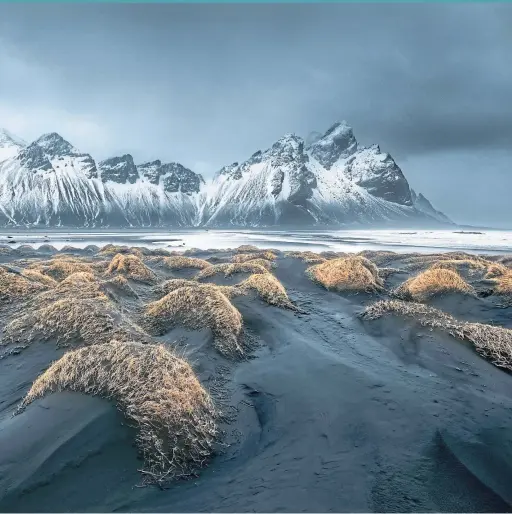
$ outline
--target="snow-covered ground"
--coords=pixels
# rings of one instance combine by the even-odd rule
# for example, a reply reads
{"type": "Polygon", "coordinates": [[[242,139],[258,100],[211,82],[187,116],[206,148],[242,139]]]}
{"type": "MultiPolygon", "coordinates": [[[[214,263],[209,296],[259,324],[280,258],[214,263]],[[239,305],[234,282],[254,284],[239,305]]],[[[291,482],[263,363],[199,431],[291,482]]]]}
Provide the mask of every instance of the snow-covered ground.
{"type": "Polygon", "coordinates": [[[458,229],[448,230],[353,230],[319,231],[307,230],[299,231],[221,230],[207,230],[203,229],[158,231],[152,230],[122,230],[74,231],[33,229],[22,231],[18,230],[0,231],[0,244],[8,244],[14,248],[22,244],[29,244],[36,247],[46,243],[54,246],[59,249],[66,245],[84,247],[90,244],[101,246],[109,243],[175,249],[202,248],[200,249],[217,248],[222,249],[236,247],[243,244],[250,244],[260,247],[272,247],[284,250],[302,250],[321,251],[325,250],[344,251],[358,251],[366,249],[378,249],[408,252],[413,251],[423,252],[460,250],[475,253],[512,253],[512,231],[497,230],[463,231],[458,229]]]}

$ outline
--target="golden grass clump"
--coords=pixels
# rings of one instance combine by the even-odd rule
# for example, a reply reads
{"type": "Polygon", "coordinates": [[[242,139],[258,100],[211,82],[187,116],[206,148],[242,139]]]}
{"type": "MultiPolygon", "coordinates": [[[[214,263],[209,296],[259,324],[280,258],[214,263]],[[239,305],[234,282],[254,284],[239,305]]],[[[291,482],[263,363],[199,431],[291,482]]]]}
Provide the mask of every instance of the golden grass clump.
{"type": "Polygon", "coordinates": [[[495,268],[490,268],[486,276],[486,280],[487,278],[493,284],[494,288],[494,294],[509,297],[509,300],[512,300],[512,270],[508,268],[502,266],[495,268]]]}
{"type": "Polygon", "coordinates": [[[119,253],[123,254],[127,254],[131,253],[131,251],[129,247],[125,245],[121,246],[112,244],[108,244],[104,246],[97,252],[99,254],[97,255],[108,256],[113,256],[119,253]]]}
{"type": "Polygon", "coordinates": [[[239,273],[260,274],[269,273],[265,267],[257,263],[250,261],[242,263],[226,263],[213,265],[200,271],[195,278],[197,280],[201,280],[222,273],[226,277],[239,273]]]}
{"type": "Polygon", "coordinates": [[[49,276],[44,274],[39,271],[32,269],[24,269],[21,273],[23,276],[32,281],[34,281],[46,286],[51,287],[55,287],[58,283],[56,280],[49,276]]]}
{"type": "Polygon", "coordinates": [[[178,270],[190,268],[198,269],[202,270],[212,266],[208,261],[201,259],[192,257],[180,256],[173,256],[169,257],[166,257],[160,261],[167,268],[174,270],[178,270]]]}
{"type": "Polygon", "coordinates": [[[162,284],[157,287],[157,293],[158,293],[164,296],[183,287],[195,287],[199,288],[203,287],[205,291],[209,291],[209,288],[215,287],[214,288],[228,298],[232,298],[241,294],[241,292],[237,291],[235,286],[219,286],[215,284],[202,284],[193,280],[187,280],[179,278],[173,278],[172,280],[167,280],[162,284]]]}
{"type": "Polygon", "coordinates": [[[114,335],[114,318],[108,311],[108,304],[97,298],[93,299],[85,299],[69,297],[65,297],[46,306],[23,315],[9,322],[4,329],[4,342],[20,342],[29,343],[38,338],[44,340],[55,339],[58,346],[66,346],[71,343],[89,345],[109,341],[114,335]]]}
{"type": "Polygon", "coordinates": [[[500,277],[498,281],[498,284],[495,291],[497,294],[504,295],[508,295],[512,296],[512,272],[510,272],[500,277]]]}
{"type": "Polygon", "coordinates": [[[144,465],[142,471],[146,483],[162,483],[174,478],[189,476],[205,465],[212,453],[217,433],[216,421],[217,413],[209,394],[204,390],[187,362],[179,358],[163,345],[156,345],[114,341],[68,352],[37,379],[19,406],[18,414],[35,400],[53,392],[69,390],[114,400],[128,420],[135,423],[137,428],[136,444],[143,458],[144,465]]]}
{"type": "Polygon", "coordinates": [[[299,259],[306,263],[311,264],[319,264],[324,262],[328,259],[321,254],[310,251],[292,251],[285,254],[290,257],[299,259]]]}
{"type": "Polygon", "coordinates": [[[280,307],[293,308],[293,305],[289,299],[285,289],[278,279],[271,274],[254,274],[236,286],[236,289],[245,294],[247,291],[254,290],[260,298],[269,304],[280,307]]]}
{"type": "Polygon", "coordinates": [[[340,251],[338,252],[330,250],[328,250],[320,252],[320,255],[326,259],[332,259],[336,258],[349,257],[350,255],[349,253],[340,251]]]}
{"type": "Polygon", "coordinates": [[[465,259],[451,259],[445,260],[438,261],[431,265],[431,269],[440,269],[451,270],[457,272],[466,271],[472,275],[478,272],[486,272],[489,266],[496,267],[496,264],[492,263],[486,263],[482,261],[477,260],[465,259]]]}
{"type": "Polygon", "coordinates": [[[50,260],[36,262],[28,266],[28,269],[39,271],[41,273],[49,276],[58,281],[60,281],[72,274],[78,272],[83,272],[92,273],[93,270],[89,263],[83,261],[77,258],[65,256],[65,258],[61,256],[60,258],[54,258],[50,260]]]}
{"type": "MultiPolygon", "coordinates": [[[[412,271],[424,269],[440,261],[453,261],[457,260],[466,261],[471,261],[475,263],[479,262],[486,265],[490,265],[492,262],[477,255],[470,254],[463,252],[447,252],[445,253],[429,254],[411,253],[413,254],[397,255],[401,262],[407,270],[412,271]]],[[[476,264],[472,267],[476,269],[476,264]]]]}
{"type": "Polygon", "coordinates": [[[275,261],[277,257],[273,252],[266,250],[268,251],[261,251],[250,253],[243,253],[233,256],[232,262],[239,263],[247,262],[248,261],[252,261],[256,259],[261,260],[271,261],[275,261]]]}
{"type": "MultiPolygon", "coordinates": [[[[161,248],[155,248],[137,247],[136,249],[145,257],[165,257],[173,255],[173,253],[165,249],[161,248]]],[[[136,247],[132,247],[133,250],[136,247]]]]}
{"type": "Polygon", "coordinates": [[[378,274],[378,268],[370,261],[364,257],[356,256],[330,260],[323,263],[312,266],[306,270],[311,279],[319,283],[329,290],[342,291],[371,292],[380,291],[383,287],[383,283],[378,274]]]}
{"type": "Polygon", "coordinates": [[[234,250],[238,253],[242,253],[257,252],[261,250],[257,247],[253,245],[242,245],[238,247],[234,250]]]}
{"type": "Polygon", "coordinates": [[[512,371],[512,330],[492,325],[462,321],[456,319],[450,315],[439,310],[422,304],[392,300],[386,300],[374,303],[365,309],[361,316],[363,319],[372,320],[379,319],[385,315],[390,314],[414,318],[424,326],[445,331],[454,337],[462,340],[466,340],[473,344],[476,351],[495,365],[512,371]]]}
{"type": "Polygon", "coordinates": [[[503,265],[499,263],[494,263],[487,268],[487,272],[485,276],[486,279],[490,279],[502,276],[508,274],[510,271],[510,269],[503,265]]]}
{"type": "Polygon", "coordinates": [[[33,281],[29,279],[21,274],[8,271],[5,267],[0,266],[0,302],[9,302],[23,300],[48,288],[39,281],[33,281]]]}
{"type": "Polygon", "coordinates": [[[252,259],[247,261],[245,261],[245,263],[249,263],[253,265],[257,265],[261,266],[267,270],[268,271],[269,271],[276,267],[276,264],[273,262],[265,259],[257,258],[256,259],[252,259]]]}
{"type": "Polygon", "coordinates": [[[43,307],[47,306],[49,302],[53,302],[67,298],[71,299],[90,300],[96,299],[105,303],[108,299],[100,286],[100,284],[92,273],[88,272],[77,272],[70,275],[54,287],[38,296],[35,303],[39,307],[43,307]]]}
{"type": "Polygon", "coordinates": [[[109,274],[119,273],[130,279],[137,281],[150,283],[155,281],[156,277],[155,273],[145,265],[139,257],[131,254],[116,254],[112,259],[106,273],[109,274]]]}
{"type": "Polygon", "coordinates": [[[223,294],[228,298],[232,298],[242,293],[236,290],[236,286],[221,286],[213,284],[203,284],[194,280],[178,279],[171,279],[166,281],[157,287],[157,293],[158,293],[164,296],[171,292],[184,287],[194,287],[199,288],[203,287],[205,291],[209,291],[209,288],[214,288],[223,294]]]}
{"type": "Polygon", "coordinates": [[[364,257],[371,261],[378,266],[384,265],[400,258],[411,254],[400,254],[392,251],[382,250],[364,250],[357,253],[357,255],[364,257]]]}
{"type": "Polygon", "coordinates": [[[143,317],[142,322],[151,332],[160,335],[166,332],[175,326],[180,325],[190,329],[211,328],[214,339],[214,346],[223,354],[229,356],[242,356],[245,352],[238,341],[242,328],[242,317],[238,310],[232,305],[228,299],[216,286],[203,284],[199,287],[193,286],[181,287],[169,293],[161,299],[147,305],[143,317]]]}
{"type": "Polygon", "coordinates": [[[411,277],[398,287],[394,292],[398,297],[420,301],[426,301],[434,297],[451,293],[457,293],[469,295],[474,295],[476,291],[456,272],[451,269],[437,268],[430,268],[414,277],[411,277]]]}

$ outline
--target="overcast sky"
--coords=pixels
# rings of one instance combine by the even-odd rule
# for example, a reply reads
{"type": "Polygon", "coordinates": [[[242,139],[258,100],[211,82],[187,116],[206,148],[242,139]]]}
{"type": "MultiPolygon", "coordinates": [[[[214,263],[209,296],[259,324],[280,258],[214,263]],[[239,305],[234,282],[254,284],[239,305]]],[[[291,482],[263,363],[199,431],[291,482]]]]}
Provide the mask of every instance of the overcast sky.
{"type": "Polygon", "coordinates": [[[377,143],[394,157],[415,189],[424,193],[437,207],[459,222],[512,226],[512,4],[285,4],[277,5],[195,4],[5,4],[0,4],[0,125],[29,141],[48,131],[57,131],[76,146],[99,159],[129,151],[137,162],[158,158],[180,162],[208,176],[223,165],[248,158],[255,151],[267,147],[288,131],[306,137],[310,131],[324,131],[336,120],[346,119],[362,144],[377,143]]]}

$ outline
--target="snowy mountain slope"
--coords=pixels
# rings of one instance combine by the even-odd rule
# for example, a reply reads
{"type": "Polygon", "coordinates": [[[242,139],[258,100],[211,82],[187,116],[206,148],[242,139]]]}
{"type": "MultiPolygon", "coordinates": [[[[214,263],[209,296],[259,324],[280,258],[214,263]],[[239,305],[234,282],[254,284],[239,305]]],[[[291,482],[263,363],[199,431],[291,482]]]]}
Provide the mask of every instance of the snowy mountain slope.
{"type": "Polygon", "coordinates": [[[0,162],[13,157],[23,148],[27,145],[25,142],[4,129],[0,129],[0,162]]]}
{"type": "Polygon", "coordinates": [[[316,178],[306,165],[308,156],[304,153],[304,144],[298,136],[288,135],[280,139],[266,152],[256,152],[251,158],[240,165],[236,163],[220,170],[207,189],[202,207],[201,218],[203,224],[212,226],[235,225],[261,226],[297,222],[306,222],[313,223],[316,219],[307,211],[308,199],[313,195],[313,189],[316,185],[316,178]]]}
{"type": "Polygon", "coordinates": [[[96,164],[92,156],[81,152],[56,133],[46,134],[28,145],[5,131],[0,132],[0,152],[9,157],[0,162],[0,224],[30,224],[78,226],[233,226],[326,225],[404,220],[431,222],[449,222],[448,218],[434,209],[428,200],[412,191],[400,168],[388,154],[381,153],[378,145],[367,148],[360,147],[349,126],[344,122],[333,125],[325,134],[315,134],[307,148],[302,139],[294,135],[285,135],[267,150],[256,152],[245,162],[224,167],[209,181],[178,163],[163,163],[157,160],[137,165],[130,154],[110,158],[96,164]]]}
{"type": "Polygon", "coordinates": [[[24,224],[69,225],[88,225],[101,214],[102,206],[101,193],[95,181],[90,179],[83,173],[84,167],[81,158],[75,161],[71,156],[58,155],[52,158],[35,142],[22,149],[15,157],[0,163],[0,211],[7,221],[24,224]]]}

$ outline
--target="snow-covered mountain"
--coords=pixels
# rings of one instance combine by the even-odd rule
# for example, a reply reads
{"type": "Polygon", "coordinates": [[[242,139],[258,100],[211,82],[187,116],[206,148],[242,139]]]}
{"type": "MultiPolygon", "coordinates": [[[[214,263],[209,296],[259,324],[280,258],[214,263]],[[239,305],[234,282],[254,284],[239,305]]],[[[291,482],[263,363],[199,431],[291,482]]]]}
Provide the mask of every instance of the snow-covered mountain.
{"type": "Polygon", "coordinates": [[[333,225],[357,223],[406,221],[422,223],[451,222],[446,216],[433,208],[426,198],[412,190],[402,172],[390,155],[381,152],[378,146],[360,147],[351,128],[344,122],[334,124],[324,135],[317,133],[308,138],[309,145],[295,135],[285,135],[267,150],[254,153],[247,161],[223,167],[210,181],[178,163],[163,163],[159,160],[136,165],[131,155],[127,154],[96,163],[92,156],[78,150],[56,133],[46,134],[29,145],[5,131],[0,131],[0,225],[95,226],[228,226],[333,225]]]}
{"type": "Polygon", "coordinates": [[[242,164],[235,163],[220,170],[205,190],[204,199],[201,203],[201,219],[204,224],[212,226],[241,225],[246,226],[268,226],[284,224],[329,225],[348,223],[366,223],[404,220],[449,222],[448,218],[414,196],[404,175],[390,155],[381,152],[378,146],[362,147],[356,142],[352,129],[344,122],[334,124],[323,136],[310,137],[311,144],[307,147],[301,138],[294,135],[286,135],[264,152],[258,151],[242,164]]]}
{"type": "Polygon", "coordinates": [[[0,162],[13,157],[26,145],[26,143],[9,132],[5,129],[0,129],[0,162]]]}

